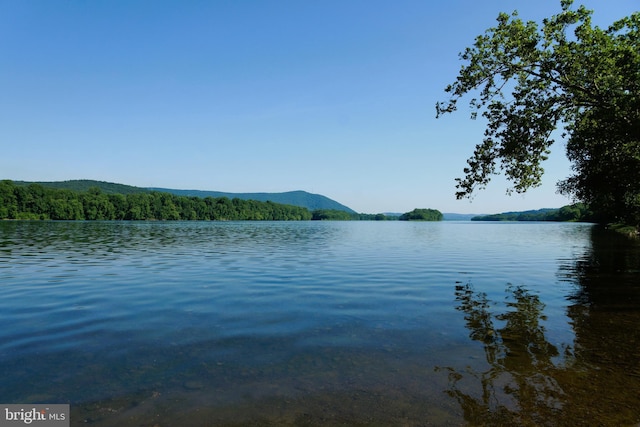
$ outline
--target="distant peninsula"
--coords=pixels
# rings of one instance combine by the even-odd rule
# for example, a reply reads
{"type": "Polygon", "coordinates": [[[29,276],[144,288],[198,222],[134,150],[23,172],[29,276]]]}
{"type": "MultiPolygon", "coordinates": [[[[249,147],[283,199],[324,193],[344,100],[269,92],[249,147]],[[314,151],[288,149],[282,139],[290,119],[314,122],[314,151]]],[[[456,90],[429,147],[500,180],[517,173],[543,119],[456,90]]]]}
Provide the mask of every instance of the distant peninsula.
{"type": "Polygon", "coordinates": [[[512,212],[506,212],[498,214],[476,216],[470,219],[473,221],[553,221],[564,222],[568,221],[579,222],[591,222],[595,221],[593,213],[582,203],[571,204],[560,208],[546,208],[542,209],[512,212]]]}

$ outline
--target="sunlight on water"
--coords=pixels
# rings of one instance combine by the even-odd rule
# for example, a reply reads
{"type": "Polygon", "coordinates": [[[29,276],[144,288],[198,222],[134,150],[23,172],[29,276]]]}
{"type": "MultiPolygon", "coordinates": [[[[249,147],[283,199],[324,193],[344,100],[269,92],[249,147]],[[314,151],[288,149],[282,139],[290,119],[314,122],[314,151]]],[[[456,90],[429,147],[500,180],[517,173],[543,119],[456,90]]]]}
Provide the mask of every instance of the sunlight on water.
{"type": "Polygon", "coordinates": [[[1,222],[0,235],[0,401],[6,403],[71,403],[73,425],[218,425],[251,423],[261,425],[458,425],[462,423],[500,425],[630,425],[640,421],[640,247],[586,224],[347,222],[214,223],[205,222],[1,222]]]}

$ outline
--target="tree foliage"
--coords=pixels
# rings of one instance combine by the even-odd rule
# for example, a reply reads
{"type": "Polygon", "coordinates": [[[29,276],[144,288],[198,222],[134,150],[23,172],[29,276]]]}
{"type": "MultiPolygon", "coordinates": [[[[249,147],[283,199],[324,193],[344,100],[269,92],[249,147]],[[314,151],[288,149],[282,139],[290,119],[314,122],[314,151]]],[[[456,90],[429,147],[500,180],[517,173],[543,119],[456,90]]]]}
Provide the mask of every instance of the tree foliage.
{"type": "Polygon", "coordinates": [[[615,22],[606,29],[591,25],[592,12],[581,6],[572,11],[572,0],[561,0],[561,12],[543,21],[541,26],[531,21],[523,22],[515,11],[510,15],[501,12],[497,19],[497,25],[476,38],[474,45],[459,55],[464,62],[456,81],[444,90],[450,94],[450,100],[436,104],[437,116],[455,111],[459,100],[469,92],[477,95],[470,100],[471,116],[475,119],[480,111],[488,123],[483,141],[477,145],[464,170],[465,177],[457,179],[457,198],[469,197],[477,188],[484,188],[494,174],[502,172],[513,185],[507,192],[522,192],[540,185],[543,172],[542,162],[546,160],[554,141],[552,131],[561,127],[566,141],[566,153],[572,164],[573,174],[558,184],[559,191],[589,205],[603,221],[619,220],[640,224],[640,13],[634,13],[615,22]]]}
{"type": "Polygon", "coordinates": [[[307,220],[311,219],[311,212],[306,208],[267,202],[248,200],[208,197],[204,198],[181,196],[160,192],[120,194],[106,194],[96,187],[89,188],[87,192],[82,192],[64,189],[48,188],[38,184],[16,185],[11,181],[3,179],[0,183],[0,219],[40,219],[63,220],[307,220]]]}
{"type": "Polygon", "coordinates": [[[337,220],[341,221],[345,220],[368,221],[374,221],[397,220],[397,217],[389,216],[380,213],[378,214],[352,213],[341,210],[331,209],[317,209],[312,212],[312,220],[337,220]]]}
{"type": "Polygon", "coordinates": [[[412,211],[402,214],[399,218],[399,220],[404,221],[440,221],[443,219],[443,215],[440,211],[433,209],[417,209],[417,208],[412,211]]]}
{"type": "Polygon", "coordinates": [[[355,215],[345,211],[340,210],[328,209],[317,209],[312,212],[312,220],[351,220],[358,219],[356,213],[355,215]]]}
{"type": "Polygon", "coordinates": [[[516,212],[506,212],[498,214],[474,216],[471,221],[555,221],[562,222],[560,221],[579,222],[577,221],[590,222],[593,220],[593,214],[584,203],[576,203],[575,204],[564,206],[558,209],[544,209],[516,212]]]}

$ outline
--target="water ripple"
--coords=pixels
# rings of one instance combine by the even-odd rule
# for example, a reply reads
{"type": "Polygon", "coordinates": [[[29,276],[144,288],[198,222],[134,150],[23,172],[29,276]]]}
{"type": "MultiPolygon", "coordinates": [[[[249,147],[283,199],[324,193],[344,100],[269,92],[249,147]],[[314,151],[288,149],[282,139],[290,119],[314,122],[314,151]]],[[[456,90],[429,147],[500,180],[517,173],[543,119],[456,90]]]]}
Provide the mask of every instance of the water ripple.
{"type": "MultiPolygon", "coordinates": [[[[563,314],[567,289],[556,285],[569,279],[557,277],[558,260],[572,259],[588,249],[588,225],[549,225],[543,236],[534,225],[443,223],[434,224],[397,222],[377,223],[303,222],[299,223],[7,222],[0,225],[0,364],[4,363],[3,377],[24,394],[0,394],[7,402],[27,397],[27,392],[18,386],[24,373],[13,377],[9,369],[22,361],[50,360],[79,375],[65,387],[59,381],[51,383],[71,396],[79,386],[79,377],[108,364],[117,372],[132,364],[151,374],[116,387],[119,391],[155,385],[154,375],[180,371],[185,366],[242,366],[251,371],[308,351],[320,354],[328,348],[349,348],[389,354],[416,354],[433,361],[448,348],[460,348],[468,339],[464,317],[455,309],[455,284],[472,283],[496,301],[503,297],[505,284],[525,285],[552,297],[550,312],[563,314]]],[[[572,340],[570,327],[561,324],[553,331],[558,340],[572,340]]],[[[102,395],[104,388],[83,384],[86,399],[102,395]]]]}

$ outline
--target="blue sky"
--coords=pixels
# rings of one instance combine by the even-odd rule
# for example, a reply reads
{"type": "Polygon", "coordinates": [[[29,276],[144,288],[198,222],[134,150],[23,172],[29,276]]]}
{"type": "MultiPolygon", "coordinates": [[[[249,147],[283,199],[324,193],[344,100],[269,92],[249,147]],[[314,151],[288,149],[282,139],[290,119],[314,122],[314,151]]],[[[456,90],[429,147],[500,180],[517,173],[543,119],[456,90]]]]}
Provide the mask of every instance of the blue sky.
{"type": "MultiPolygon", "coordinates": [[[[538,21],[559,11],[559,0],[528,2],[499,0],[477,1],[377,0],[265,1],[0,0],[0,179],[43,181],[93,179],[132,185],[237,192],[274,192],[301,190],[323,194],[361,212],[404,212],[416,208],[435,208],[444,212],[487,213],[561,206],[571,202],[555,193],[555,183],[571,173],[561,140],[556,143],[545,169],[544,185],[523,195],[506,196],[507,183],[498,176],[472,200],[455,200],[455,182],[483,134],[483,121],[471,121],[465,107],[436,121],[434,103],[447,99],[443,88],[454,80],[461,65],[457,54],[494,23],[498,12],[518,10],[522,18],[538,21]]],[[[582,1],[595,12],[594,21],[602,27],[638,9],[638,0],[582,1]]]]}

